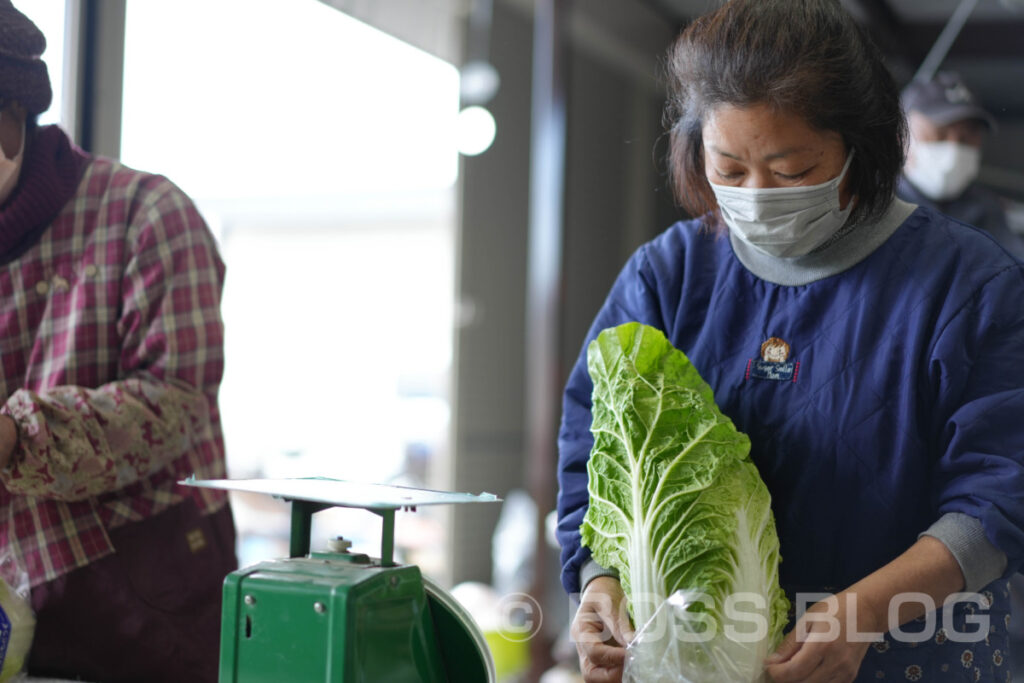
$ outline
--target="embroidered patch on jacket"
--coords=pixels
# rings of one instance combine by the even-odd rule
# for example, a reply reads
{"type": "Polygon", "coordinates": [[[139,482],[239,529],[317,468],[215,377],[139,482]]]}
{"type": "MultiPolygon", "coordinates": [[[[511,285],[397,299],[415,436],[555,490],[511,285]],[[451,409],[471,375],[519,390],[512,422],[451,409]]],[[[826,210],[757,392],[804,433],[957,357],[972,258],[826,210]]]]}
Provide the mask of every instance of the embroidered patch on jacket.
{"type": "Polygon", "coordinates": [[[760,349],[761,355],[760,359],[749,359],[745,378],[764,379],[768,380],[797,382],[800,362],[789,360],[791,350],[789,344],[777,337],[771,337],[762,344],[760,349]]]}

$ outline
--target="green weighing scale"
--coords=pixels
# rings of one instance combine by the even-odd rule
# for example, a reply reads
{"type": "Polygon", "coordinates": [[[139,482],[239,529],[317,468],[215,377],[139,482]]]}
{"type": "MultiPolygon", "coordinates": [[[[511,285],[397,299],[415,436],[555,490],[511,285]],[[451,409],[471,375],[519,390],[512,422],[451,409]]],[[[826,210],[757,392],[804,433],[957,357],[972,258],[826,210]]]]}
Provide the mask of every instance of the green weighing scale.
{"type": "Polygon", "coordinates": [[[420,573],[418,567],[393,562],[395,510],[415,510],[418,506],[500,501],[495,495],[455,493],[318,478],[299,479],[199,480],[192,478],[179,483],[192,486],[268,494],[291,502],[290,558],[261,562],[228,574],[223,585],[219,683],[444,683],[494,683],[495,667],[483,635],[471,616],[449,593],[420,573]],[[338,537],[326,551],[309,552],[312,514],[334,506],[366,509],[383,519],[380,558],[350,552],[348,542],[338,537]]]}

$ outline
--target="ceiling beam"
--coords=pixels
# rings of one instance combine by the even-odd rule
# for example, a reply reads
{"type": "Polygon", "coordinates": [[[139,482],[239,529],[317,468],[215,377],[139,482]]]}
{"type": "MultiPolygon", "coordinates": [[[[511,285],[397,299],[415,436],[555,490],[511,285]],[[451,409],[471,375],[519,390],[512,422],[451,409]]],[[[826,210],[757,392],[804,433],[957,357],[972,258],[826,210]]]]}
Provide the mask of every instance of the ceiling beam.
{"type": "MultiPolygon", "coordinates": [[[[1000,21],[974,19],[966,24],[951,47],[947,57],[954,58],[975,58],[1020,60],[1024,43],[1024,20],[1000,21]]],[[[915,23],[904,39],[918,48],[928,49],[935,41],[944,27],[944,22],[921,22],[915,23]]]]}

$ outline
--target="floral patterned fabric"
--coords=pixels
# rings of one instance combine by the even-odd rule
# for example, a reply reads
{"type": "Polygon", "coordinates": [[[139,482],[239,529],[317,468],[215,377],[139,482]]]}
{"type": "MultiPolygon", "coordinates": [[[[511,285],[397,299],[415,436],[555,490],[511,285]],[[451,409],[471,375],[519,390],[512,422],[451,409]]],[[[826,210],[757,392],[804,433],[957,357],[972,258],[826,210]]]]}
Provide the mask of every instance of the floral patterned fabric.
{"type": "Polygon", "coordinates": [[[921,618],[903,626],[901,632],[911,637],[894,637],[893,633],[886,634],[884,641],[872,643],[869,647],[856,682],[863,683],[882,681],[965,682],[1008,683],[1012,680],[1007,628],[1010,608],[1008,580],[997,580],[981,591],[984,605],[966,601],[955,604],[951,618],[943,619],[943,610],[936,610],[934,622],[921,618]],[[922,642],[906,642],[918,639],[922,642]]]}
{"type": "Polygon", "coordinates": [[[20,441],[8,468],[0,472],[0,544],[17,549],[35,586],[112,552],[106,530],[150,517],[191,496],[206,514],[226,505],[223,492],[178,486],[176,482],[194,473],[199,478],[225,477],[224,450],[216,397],[223,370],[223,332],[219,309],[224,269],[211,234],[189,199],[165,178],[134,171],[109,159],[91,159],[76,193],[34,246],[0,269],[0,396],[5,402],[0,411],[17,421],[20,441]]]}

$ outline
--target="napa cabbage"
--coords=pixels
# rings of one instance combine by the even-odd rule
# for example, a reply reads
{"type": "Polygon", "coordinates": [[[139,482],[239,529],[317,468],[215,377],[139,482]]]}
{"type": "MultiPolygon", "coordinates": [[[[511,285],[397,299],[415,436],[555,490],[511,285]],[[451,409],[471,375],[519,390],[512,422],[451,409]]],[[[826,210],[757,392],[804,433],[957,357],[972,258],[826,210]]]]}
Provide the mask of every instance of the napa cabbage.
{"type": "Polygon", "coordinates": [[[767,489],[749,455],[750,442],[716,406],[712,391],[683,352],[675,349],[659,330],[633,322],[603,331],[588,347],[588,369],[593,382],[592,428],[594,444],[588,464],[590,504],[581,527],[582,541],[599,564],[618,571],[638,631],[673,597],[684,600],[684,614],[701,617],[689,625],[708,636],[671,645],[671,657],[689,663],[691,676],[672,680],[757,681],[763,674],[763,660],[780,641],[789,605],[778,583],[779,545],[767,489]]]}

